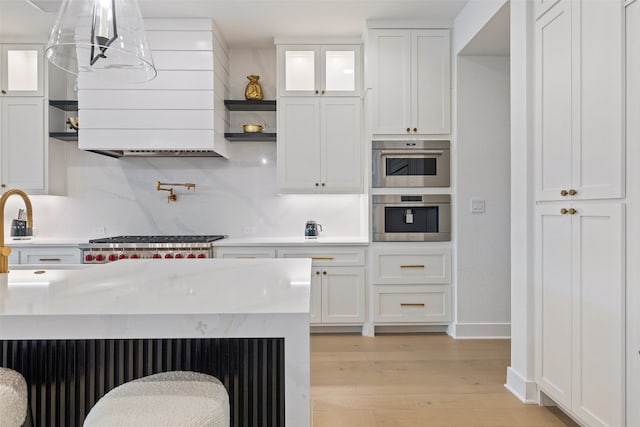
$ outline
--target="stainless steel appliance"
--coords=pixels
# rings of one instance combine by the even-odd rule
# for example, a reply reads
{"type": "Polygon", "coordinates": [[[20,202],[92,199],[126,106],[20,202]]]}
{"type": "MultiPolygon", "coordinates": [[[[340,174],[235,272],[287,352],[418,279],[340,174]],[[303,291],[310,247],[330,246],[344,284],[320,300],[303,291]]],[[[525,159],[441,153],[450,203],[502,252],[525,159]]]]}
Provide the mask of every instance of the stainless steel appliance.
{"type": "Polygon", "coordinates": [[[305,238],[310,239],[314,239],[318,237],[319,236],[319,232],[322,231],[322,226],[315,221],[311,220],[310,220],[306,222],[305,231],[305,238]]]}
{"type": "Polygon", "coordinates": [[[451,212],[450,195],[373,195],[372,223],[373,231],[373,241],[451,241],[451,212]]]}
{"type": "Polygon", "coordinates": [[[198,259],[213,258],[213,242],[225,238],[221,235],[168,235],[166,236],[120,236],[90,240],[88,244],[79,244],[82,254],[83,264],[100,264],[125,259],[198,259]]]}
{"type": "Polygon", "coordinates": [[[373,141],[372,146],[372,184],[373,188],[396,187],[450,187],[450,141],[373,141]]]}

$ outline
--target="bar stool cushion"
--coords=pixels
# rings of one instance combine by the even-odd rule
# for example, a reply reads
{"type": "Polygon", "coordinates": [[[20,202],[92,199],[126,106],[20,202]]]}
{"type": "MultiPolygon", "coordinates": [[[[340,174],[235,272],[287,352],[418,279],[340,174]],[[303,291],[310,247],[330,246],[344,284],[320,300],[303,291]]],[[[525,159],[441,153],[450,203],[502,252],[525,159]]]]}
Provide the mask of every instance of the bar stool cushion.
{"type": "Polygon", "coordinates": [[[6,368],[0,367],[0,427],[17,427],[22,426],[25,421],[27,413],[27,386],[24,377],[16,371],[6,368]]]}
{"type": "Polygon", "coordinates": [[[84,427],[143,426],[219,427],[228,427],[230,422],[229,417],[229,401],[228,394],[223,384],[215,377],[200,373],[185,371],[174,371],[152,375],[128,382],[115,388],[102,397],[90,411],[84,423],[84,427]]]}

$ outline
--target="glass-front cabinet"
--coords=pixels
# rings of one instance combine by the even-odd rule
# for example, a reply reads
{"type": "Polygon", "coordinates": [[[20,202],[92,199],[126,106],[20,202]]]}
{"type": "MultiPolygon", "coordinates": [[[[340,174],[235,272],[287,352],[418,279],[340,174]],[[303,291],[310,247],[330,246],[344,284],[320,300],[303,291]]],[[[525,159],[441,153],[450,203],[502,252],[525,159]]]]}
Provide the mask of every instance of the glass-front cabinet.
{"type": "Polygon", "coordinates": [[[340,45],[278,45],[278,52],[279,81],[278,88],[279,96],[360,96],[361,55],[359,45],[340,45]]]}
{"type": "Polygon", "coordinates": [[[1,46],[0,69],[0,86],[2,96],[43,96],[43,76],[44,72],[43,55],[43,45],[2,44],[1,46]]]}

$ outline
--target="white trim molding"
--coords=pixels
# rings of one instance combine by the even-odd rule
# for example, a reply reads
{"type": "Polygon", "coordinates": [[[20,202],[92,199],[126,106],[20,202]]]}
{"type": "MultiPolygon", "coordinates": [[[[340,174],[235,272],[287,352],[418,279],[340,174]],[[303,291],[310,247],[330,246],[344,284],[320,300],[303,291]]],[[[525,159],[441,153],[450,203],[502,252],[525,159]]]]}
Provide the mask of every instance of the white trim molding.
{"type": "Polygon", "coordinates": [[[451,325],[448,332],[454,339],[507,339],[511,338],[511,323],[456,323],[451,325]]]}
{"type": "Polygon", "coordinates": [[[538,404],[538,389],[535,381],[527,379],[511,367],[507,367],[507,381],[504,387],[525,404],[538,404]]]}

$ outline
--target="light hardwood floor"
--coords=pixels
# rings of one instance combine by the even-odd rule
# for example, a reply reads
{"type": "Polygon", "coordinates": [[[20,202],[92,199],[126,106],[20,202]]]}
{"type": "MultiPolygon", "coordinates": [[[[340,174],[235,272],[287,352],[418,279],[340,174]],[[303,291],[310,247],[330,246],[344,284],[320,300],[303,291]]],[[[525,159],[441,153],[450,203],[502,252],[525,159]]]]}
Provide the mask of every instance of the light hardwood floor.
{"type": "Polygon", "coordinates": [[[311,336],[311,392],[313,427],[525,427],[578,426],[559,411],[532,405],[525,405],[504,388],[506,371],[510,356],[510,344],[508,340],[454,340],[443,334],[419,334],[379,335],[373,338],[356,335],[328,335],[319,334],[311,336]]]}

